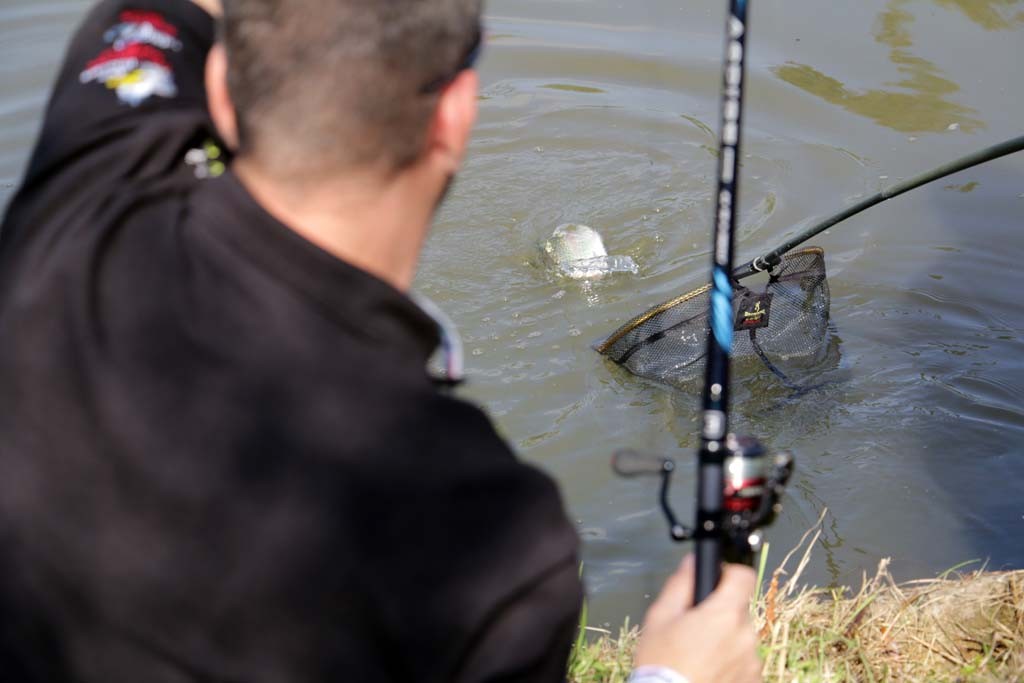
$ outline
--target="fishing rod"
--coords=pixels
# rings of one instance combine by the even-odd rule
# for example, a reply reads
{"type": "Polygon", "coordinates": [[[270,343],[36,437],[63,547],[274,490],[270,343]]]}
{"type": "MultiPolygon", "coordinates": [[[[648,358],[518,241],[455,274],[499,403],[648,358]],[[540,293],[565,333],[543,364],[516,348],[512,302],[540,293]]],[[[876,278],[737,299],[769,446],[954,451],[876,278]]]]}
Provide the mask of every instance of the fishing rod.
{"type": "Polygon", "coordinates": [[[724,65],[718,185],[712,244],[712,271],[704,389],[702,393],[702,412],[701,446],[698,455],[698,476],[696,546],[696,603],[711,593],[719,581],[723,556],[721,530],[724,523],[726,438],[728,431],[730,372],[734,320],[732,270],[739,183],[738,172],[745,73],[747,22],[747,0],[730,0],[730,11],[727,20],[727,45],[724,65]]]}
{"type": "MultiPolygon", "coordinates": [[[[695,538],[696,572],[695,603],[699,603],[712,592],[720,579],[723,560],[752,563],[755,546],[760,546],[760,537],[753,533],[755,527],[768,519],[758,519],[749,503],[770,503],[773,513],[778,501],[774,491],[764,496],[766,450],[752,437],[737,438],[729,433],[730,359],[735,321],[732,278],[739,183],[739,165],[745,76],[748,0],[730,0],[723,79],[718,186],[713,230],[709,321],[702,406],[703,413],[697,475],[698,484],[695,538]]],[[[790,457],[784,468],[786,480],[793,461],[790,457]]]]}
{"type": "Polygon", "coordinates": [[[734,280],[739,280],[761,272],[770,271],[780,263],[783,255],[827,229],[878,204],[934,181],[972,167],[1019,151],[1024,150],[1024,135],[1022,135],[978,151],[891,186],[867,198],[820,221],[775,249],[755,258],[736,269],[733,273],[734,280]]]}
{"type": "MultiPolygon", "coordinates": [[[[779,510],[779,500],[792,470],[793,457],[785,453],[770,458],[765,448],[753,437],[738,437],[728,432],[730,372],[730,356],[736,322],[732,273],[738,194],[738,166],[744,85],[747,27],[747,0],[730,0],[726,31],[727,38],[724,63],[718,183],[712,246],[712,282],[710,286],[704,387],[702,398],[701,446],[698,453],[696,526],[692,530],[679,523],[668,499],[671,478],[676,466],[672,459],[621,450],[613,456],[613,469],[622,476],[657,475],[661,477],[660,506],[669,523],[671,537],[676,541],[695,540],[696,568],[695,604],[705,599],[714,589],[720,579],[723,561],[751,563],[762,542],[758,529],[770,522],[779,510]]],[[[770,306],[770,298],[765,298],[762,304],[770,306]]]]}

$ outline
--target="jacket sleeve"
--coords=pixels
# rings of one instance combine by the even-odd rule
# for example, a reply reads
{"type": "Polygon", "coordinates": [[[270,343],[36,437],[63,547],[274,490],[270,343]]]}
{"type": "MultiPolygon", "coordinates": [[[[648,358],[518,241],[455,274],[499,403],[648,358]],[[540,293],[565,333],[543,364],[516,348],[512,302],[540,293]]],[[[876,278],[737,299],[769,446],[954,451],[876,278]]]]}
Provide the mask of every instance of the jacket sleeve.
{"type": "Polygon", "coordinates": [[[350,510],[374,510],[375,523],[368,529],[351,513],[340,512],[338,517],[353,522],[346,534],[358,539],[352,552],[361,559],[361,575],[367,578],[358,591],[365,603],[375,642],[394,643],[380,663],[394,681],[443,681],[447,683],[555,683],[564,680],[568,653],[575,631],[582,598],[578,559],[579,539],[554,481],[542,471],[517,459],[483,412],[459,399],[408,392],[408,401],[383,403],[372,412],[382,416],[371,432],[393,435],[384,464],[379,458],[358,459],[346,478],[351,491],[343,498],[350,510]]]}
{"type": "Polygon", "coordinates": [[[148,119],[162,112],[196,111],[205,115],[207,108],[204,79],[206,57],[216,37],[213,17],[189,0],[102,0],[87,16],[70,43],[46,112],[41,134],[26,175],[27,182],[71,156],[93,147],[126,140],[137,134],[148,119]]]}
{"type": "Polygon", "coordinates": [[[443,623],[457,613],[459,623],[468,629],[468,638],[445,637],[453,645],[457,640],[458,662],[444,678],[459,683],[557,683],[565,680],[568,652],[575,635],[582,599],[576,530],[568,518],[556,483],[540,470],[517,459],[495,431],[489,419],[475,407],[457,400],[440,405],[431,415],[443,436],[430,451],[443,455],[446,470],[431,498],[446,501],[434,524],[422,526],[436,551],[442,547],[444,535],[452,545],[439,554],[447,560],[436,584],[443,587],[441,604],[461,606],[438,616],[433,623],[443,623]]]}
{"type": "Polygon", "coordinates": [[[579,569],[575,562],[565,562],[554,568],[527,591],[505,606],[481,634],[457,679],[458,683],[560,683],[565,682],[569,654],[578,626],[581,587],[578,577],[579,569]]]}

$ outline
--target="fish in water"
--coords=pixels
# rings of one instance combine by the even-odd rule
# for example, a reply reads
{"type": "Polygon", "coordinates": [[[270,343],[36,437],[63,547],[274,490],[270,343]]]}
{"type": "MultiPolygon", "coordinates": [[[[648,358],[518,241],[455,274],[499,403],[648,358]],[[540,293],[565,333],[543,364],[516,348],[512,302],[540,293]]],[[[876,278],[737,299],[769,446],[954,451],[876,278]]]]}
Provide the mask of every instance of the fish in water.
{"type": "Polygon", "coordinates": [[[582,224],[562,224],[557,227],[550,238],[546,240],[542,246],[543,253],[550,264],[559,274],[572,279],[584,279],[595,278],[618,272],[639,273],[639,268],[630,256],[612,256],[608,254],[600,234],[594,229],[582,224]]]}

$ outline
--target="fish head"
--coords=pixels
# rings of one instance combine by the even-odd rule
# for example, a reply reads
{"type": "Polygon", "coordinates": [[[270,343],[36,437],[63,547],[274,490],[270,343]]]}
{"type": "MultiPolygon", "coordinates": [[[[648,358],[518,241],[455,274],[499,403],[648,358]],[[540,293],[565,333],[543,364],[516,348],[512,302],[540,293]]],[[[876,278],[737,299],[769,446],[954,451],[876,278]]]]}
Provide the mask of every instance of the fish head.
{"type": "Polygon", "coordinates": [[[557,227],[550,238],[544,242],[543,249],[546,255],[556,267],[560,268],[574,261],[582,261],[607,256],[607,252],[600,234],[594,229],[582,224],[562,224],[557,227]]]}

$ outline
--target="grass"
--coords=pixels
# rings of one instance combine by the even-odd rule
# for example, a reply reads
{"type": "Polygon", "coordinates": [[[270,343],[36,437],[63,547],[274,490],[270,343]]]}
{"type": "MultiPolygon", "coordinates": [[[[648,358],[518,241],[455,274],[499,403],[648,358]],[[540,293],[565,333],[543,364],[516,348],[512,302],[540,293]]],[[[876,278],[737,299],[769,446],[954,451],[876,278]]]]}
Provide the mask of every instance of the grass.
{"type": "MultiPolygon", "coordinates": [[[[858,590],[806,587],[799,582],[821,533],[819,521],[771,574],[766,590],[755,597],[752,614],[761,639],[764,681],[804,683],[922,681],[941,683],[969,683],[1024,682],[1024,571],[1005,572],[961,571],[967,563],[953,568],[936,578],[898,584],[891,578],[888,559],[882,560],[872,576],[865,575],[858,590]]],[[[580,636],[570,658],[569,683],[622,683],[627,679],[639,630],[626,623],[617,634],[587,627],[585,611],[580,622],[580,636]]],[[[765,579],[766,554],[762,554],[759,575],[765,579]]]]}
{"type": "Polygon", "coordinates": [[[639,635],[639,629],[630,626],[628,618],[617,635],[606,630],[586,627],[585,616],[586,608],[584,607],[580,625],[580,635],[570,655],[568,670],[568,682],[573,683],[623,683],[627,680],[632,669],[633,652],[639,635]],[[597,637],[586,638],[587,632],[597,637]]]}

